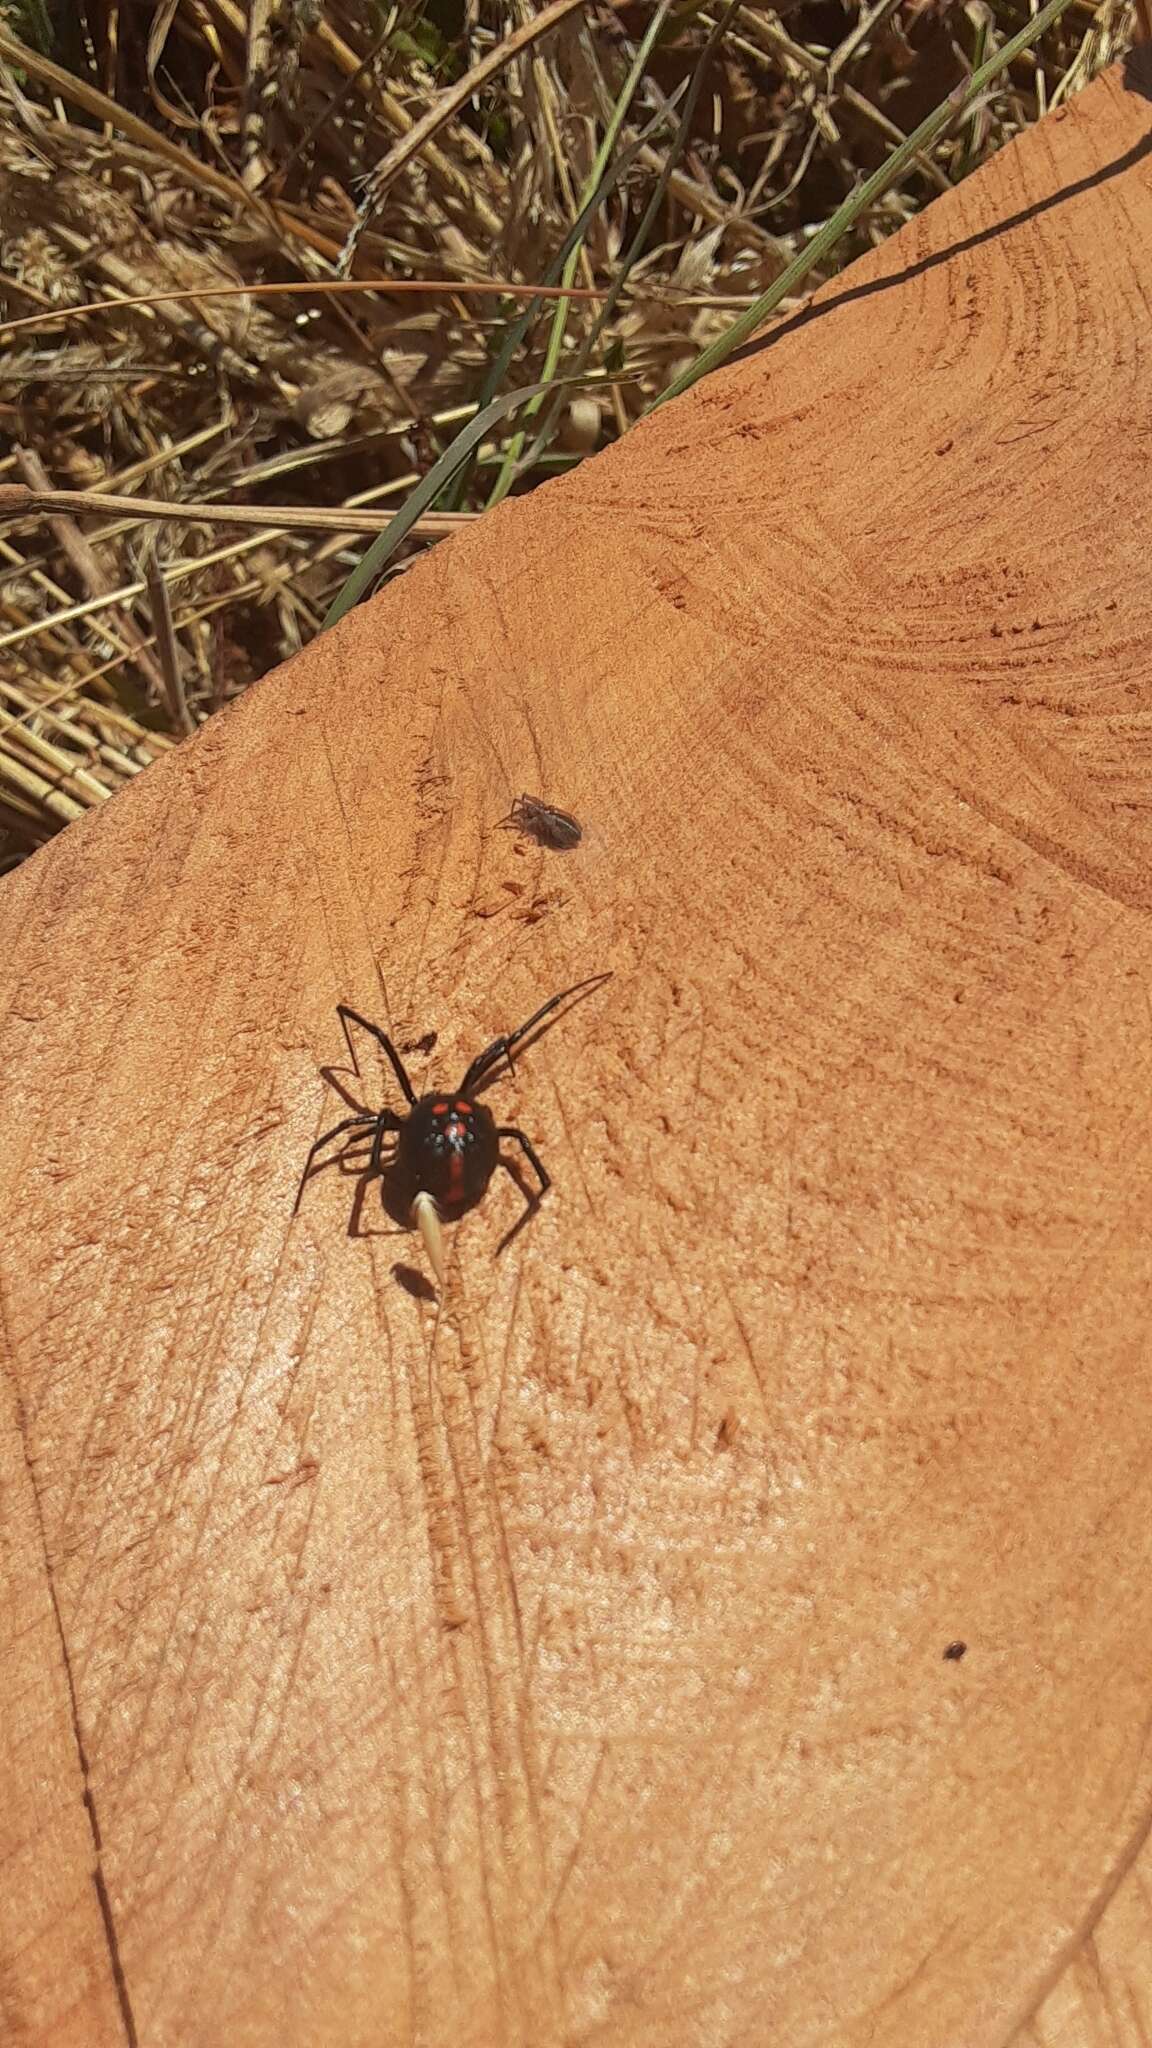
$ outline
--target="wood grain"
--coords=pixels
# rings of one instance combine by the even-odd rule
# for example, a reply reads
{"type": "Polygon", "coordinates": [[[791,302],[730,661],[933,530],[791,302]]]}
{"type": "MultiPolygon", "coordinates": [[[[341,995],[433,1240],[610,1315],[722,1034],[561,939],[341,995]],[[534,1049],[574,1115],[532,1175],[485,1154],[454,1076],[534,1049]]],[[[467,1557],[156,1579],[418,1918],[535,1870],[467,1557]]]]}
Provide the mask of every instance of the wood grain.
{"type": "Polygon", "coordinates": [[[1132,2044],[1148,2037],[1149,1626],[1150,996],[1148,461],[1152,169],[1146,99],[1113,73],[826,292],[814,311],[595,462],[447,544],[8,882],[2,895],[3,1111],[5,1818],[17,1878],[0,1917],[2,2009],[18,2042],[664,2048],[1132,2044]],[[521,1200],[507,1178],[451,1236],[451,1286],[442,1311],[405,1274],[419,1255],[338,1167],[291,1204],[307,1145],[341,1110],[318,1069],[345,1064],[333,1004],[345,998],[408,1041],[439,1033],[427,1073],[454,1083],[472,1052],[563,984],[610,966],[617,977],[533,1046],[497,1098],[539,1146],[556,1184],[536,1220],[497,1256],[521,1200]],[[522,788],[575,812],[586,840],[561,858],[497,829],[522,788]]]}

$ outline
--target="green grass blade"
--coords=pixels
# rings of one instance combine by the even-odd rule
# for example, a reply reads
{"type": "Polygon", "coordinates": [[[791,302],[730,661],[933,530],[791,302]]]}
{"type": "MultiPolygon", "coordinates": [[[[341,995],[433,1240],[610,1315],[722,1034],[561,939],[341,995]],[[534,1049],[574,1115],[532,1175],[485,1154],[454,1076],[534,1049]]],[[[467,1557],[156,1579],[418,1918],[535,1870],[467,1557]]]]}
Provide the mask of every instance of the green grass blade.
{"type": "Polygon", "coordinates": [[[490,428],[550,386],[539,384],[501,396],[487,405],[468,422],[412,492],[386,528],[373,540],[337,595],[322,624],[325,631],[352,609],[384,569],[418,518],[424,514],[461,465],[484,438],[490,428]]]}
{"type": "MultiPolygon", "coordinates": [[[[462,463],[469,459],[490,428],[540,394],[555,388],[555,383],[540,383],[497,397],[467,423],[413,491],[392,520],[371,544],[344,584],[324,618],[322,630],[327,630],[352,609],[383,571],[415,523],[428,510],[462,463]]],[[[567,377],[557,382],[571,385],[587,380],[567,377]]]]}

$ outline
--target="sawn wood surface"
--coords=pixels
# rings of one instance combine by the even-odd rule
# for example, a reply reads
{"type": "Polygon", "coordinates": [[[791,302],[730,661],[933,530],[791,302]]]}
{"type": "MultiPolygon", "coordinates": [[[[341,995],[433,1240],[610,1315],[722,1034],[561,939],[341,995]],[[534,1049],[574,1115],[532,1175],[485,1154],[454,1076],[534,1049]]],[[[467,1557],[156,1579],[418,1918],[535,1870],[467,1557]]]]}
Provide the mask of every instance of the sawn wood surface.
{"type": "MultiPolygon", "coordinates": [[[[3,1251],[0,1257],[0,2036],[53,2048],[391,2048],[1104,2048],[1152,2039],[1150,1470],[1152,848],[1152,163],[1148,98],[1111,73],[824,292],[814,309],[592,463],[449,542],[5,884],[0,897],[3,1251]],[[499,1253],[523,1201],[507,1175],[452,1233],[447,1301],[430,1296],[420,1249],[335,1165],[291,1208],[306,1148],[343,1110],[319,1069],[347,1065],[333,1006],[344,998],[412,1045],[416,1079],[454,1086],[475,1050],[559,987],[606,968],[615,978],[544,1033],[489,1098],[536,1143],[556,1183],[537,1216],[499,1253]],[[558,856],[499,828],[522,790],[560,803],[586,826],[581,848],[558,856]]],[[[365,1100],[394,1100],[388,1073],[364,1046],[365,1100]]]]}

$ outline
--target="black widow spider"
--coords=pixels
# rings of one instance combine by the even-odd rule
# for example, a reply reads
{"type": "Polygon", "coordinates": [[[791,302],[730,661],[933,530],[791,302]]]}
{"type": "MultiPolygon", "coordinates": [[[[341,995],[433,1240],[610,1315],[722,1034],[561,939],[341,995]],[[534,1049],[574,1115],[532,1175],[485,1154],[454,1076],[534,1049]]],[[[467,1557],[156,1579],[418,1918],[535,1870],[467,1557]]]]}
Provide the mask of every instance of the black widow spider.
{"type": "Polygon", "coordinates": [[[527,1207],[534,1209],[552,1183],[528,1136],[516,1127],[498,1127],[490,1110],[475,1098],[503,1060],[514,1071],[511,1053],[555,1008],[577,993],[611,979],[606,972],[589,978],[548,999],[520,1028],[498,1037],[471,1062],[456,1092],[434,1091],[417,1097],[399,1053],[386,1032],[342,1002],[337,1008],[354,1066],[359,1071],[348,1025],[356,1024],[378,1041],[390,1063],[409,1106],[404,1116],[389,1108],[360,1112],[343,1120],[315,1141],[308,1154],[293,1210],[297,1211],[316,1154],[333,1139],[353,1130],[372,1128],[373,1139],[366,1177],[384,1174],[383,1146],[386,1135],[396,1134],[398,1145],[387,1170],[402,1214],[410,1212],[419,1227],[437,1277],[443,1282],[443,1258],[439,1221],[456,1219],[481,1200],[499,1161],[500,1139],[513,1139],[520,1145],[540,1182],[527,1207]]]}

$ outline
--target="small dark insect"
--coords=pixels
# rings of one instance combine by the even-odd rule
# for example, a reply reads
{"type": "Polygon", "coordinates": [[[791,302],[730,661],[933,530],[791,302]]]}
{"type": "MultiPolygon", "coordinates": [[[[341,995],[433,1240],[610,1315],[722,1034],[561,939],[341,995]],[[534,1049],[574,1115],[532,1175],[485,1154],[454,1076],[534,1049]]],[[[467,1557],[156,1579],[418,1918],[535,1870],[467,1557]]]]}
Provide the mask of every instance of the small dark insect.
{"type": "Polygon", "coordinates": [[[943,1653],[944,1661],[958,1661],[965,1655],[967,1648],[967,1643],[958,1640],[949,1644],[943,1653]]]}
{"type": "Polygon", "coordinates": [[[531,836],[541,845],[556,851],[571,850],[581,842],[583,834],[582,828],[578,821],[568,813],[533,796],[522,793],[517,799],[504,823],[531,836]]]}
{"type": "Polygon", "coordinates": [[[514,1071],[511,1053],[546,1017],[571,996],[611,979],[607,973],[593,976],[553,996],[514,1032],[499,1036],[472,1061],[456,1091],[434,1091],[417,1097],[397,1048],[383,1030],[343,1003],[337,1007],[354,1068],[359,1071],[348,1025],[355,1024],[370,1034],[385,1052],[409,1107],[404,1116],[389,1108],[358,1112],[323,1134],[310,1149],[295,1200],[296,1212],[316,1154],[335,1137],[359,1129],[373,1132],[367,1176],[387,1174],[402,1213],[410,1213],[419,1228],[438,1279],[443,1283],[442,1220],[456,1220],[482,1199],[500,1159],[500,1139],[512,1139],[522,1148],[540,1184],[528,1201],[528,1213],[536,1207],[552,1182],[526,1135],[516,1127],[498,1127],[490,1110],[475,1098],[503,1063],[514,1071]],[[384,1139],[394,1133],[397,1147],[386,1167],[383,1154],[384,1139]]]}

